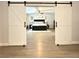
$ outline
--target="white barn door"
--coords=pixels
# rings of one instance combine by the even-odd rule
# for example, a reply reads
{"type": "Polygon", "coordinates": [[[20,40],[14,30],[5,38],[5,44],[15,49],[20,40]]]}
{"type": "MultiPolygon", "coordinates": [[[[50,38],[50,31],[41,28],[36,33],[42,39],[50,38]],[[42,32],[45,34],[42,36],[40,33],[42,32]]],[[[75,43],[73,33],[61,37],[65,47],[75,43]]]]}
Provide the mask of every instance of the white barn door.
{"type": "Polygon", "coordinates": [[[26,22],[26,12],[25,14],[26,6],[25,8],[24,4],[10,4],[9,9],[9,45],[26,45],[27,44],[26,39],[26,27],[24,27],[24,22],[26,22]]]}
{"type": "Polygon", "coordinates": [[[70,4],[58,4],[55,8],[55,22],[56,20],[55,26],[56,24],[55,33],[55,44],[65,45],[66,44],[71,44],[72,34],[72,8],[70,4]]]}

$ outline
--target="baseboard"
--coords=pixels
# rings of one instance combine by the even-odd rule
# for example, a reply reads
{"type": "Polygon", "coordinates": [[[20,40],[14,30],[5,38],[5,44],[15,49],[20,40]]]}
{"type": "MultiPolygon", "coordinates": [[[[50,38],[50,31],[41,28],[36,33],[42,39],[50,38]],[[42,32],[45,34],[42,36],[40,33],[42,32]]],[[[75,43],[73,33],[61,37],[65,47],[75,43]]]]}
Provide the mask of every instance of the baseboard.
{"type": "Polygon", "coordinates": [[[0,46],[8,46],[8,43],[0,43],[0,46]]]}
{"type": "Polygon", "coordinates": [[[70,45],[75,44],[79,44],[79,41],[70,41],[68,42],[56,42],[55,45],[59,44],[60,45],[70,45]]]}
{"type": "Polygon", "coordinates": [[[24,46],[25,45],[26,46],[28,44],[12,44],[4,43],[0,43],[0,46],[24,46]]]}

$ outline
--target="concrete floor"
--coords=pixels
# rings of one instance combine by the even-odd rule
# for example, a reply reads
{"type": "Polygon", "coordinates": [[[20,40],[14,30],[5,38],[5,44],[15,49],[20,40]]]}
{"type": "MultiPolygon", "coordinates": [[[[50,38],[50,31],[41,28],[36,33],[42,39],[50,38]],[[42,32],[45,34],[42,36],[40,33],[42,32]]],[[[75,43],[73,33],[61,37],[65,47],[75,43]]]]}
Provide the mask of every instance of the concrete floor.
{"type": "Polygon", "coordinates": [[[56,58],[60,57],[58,58],[63,57],[61,58],[67,57],[65,58],[72,57],[76,57],[74,58],[79,57],[79,45],[75,45],[61,46],[56,46],[55,43],[55,38],[54,31],[49,31],[51,30],[47,31],[35,31],[31,32],[33,31],[28,31],[27,33],[28,41],[27,39],[28,42],[26,47],[16,46],[10,47],[12,46],[4,47],[0,47],[0,57],[5,57],[3,58],[7,57],[5,58],[14,57],[12,58],[16,57],[16,58],[20,57],[25,58],[23,57],[29,58],[33,58],[31,57],[36,58],[51,58],[56,57],[56,58]]]}

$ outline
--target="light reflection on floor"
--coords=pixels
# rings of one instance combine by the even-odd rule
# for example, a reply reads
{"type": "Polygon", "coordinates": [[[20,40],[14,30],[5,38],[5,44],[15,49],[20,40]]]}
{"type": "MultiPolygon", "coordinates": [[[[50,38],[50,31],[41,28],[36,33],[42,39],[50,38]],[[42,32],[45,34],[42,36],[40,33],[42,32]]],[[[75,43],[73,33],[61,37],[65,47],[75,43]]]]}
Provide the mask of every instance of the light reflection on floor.
{"type": "Polygon", "coordinates": [[[44,57],[45,58],[50,58],[55,57],[53,58],[60,57],[79,57],[79,45],[75,45],[61,46],[56,46],[55,43],[55,35],[54,31],[49,31],[51,30],[45,31],[29,31],[31,30],[27,31],[27,46],[25,47],[20,46],[20,47],[15,46],[14,48],[13,46],[7,47],[0,47],[0,57],[9,57],[7,58],[12,57],[21,57],[25,58],[23,57],[30,58],[28,57],[33,58],[37,58],[35,57],[40,58],[38,57],[42,58],[44,57]]]}

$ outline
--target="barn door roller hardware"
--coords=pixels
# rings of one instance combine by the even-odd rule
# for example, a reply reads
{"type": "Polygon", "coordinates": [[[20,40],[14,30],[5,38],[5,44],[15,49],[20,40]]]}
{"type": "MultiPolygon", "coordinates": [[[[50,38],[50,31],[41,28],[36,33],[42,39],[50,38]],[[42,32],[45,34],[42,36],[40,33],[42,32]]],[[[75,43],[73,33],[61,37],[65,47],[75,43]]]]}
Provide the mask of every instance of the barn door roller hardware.
{"type": "Polygon", "coordinates": [[[10,4],[24,4],[25,7],[27,3],[28,4],[55,4],[56,7],[58,4],[71,4],[72,7],[72,2],[71,1],[67,3],[65,2],[56,2],[58,1],[52,2],[25,2],[27,1],[21,2],[12,2],[8,1],[8,6],[10,6],[10,4]]]}
{"type": "Polygon", "coordinates": [[[25,7],[26,5],[26,1],[22,2],[12,2],[8,1],[8,6],[10,6],[10,4],[24,4],[25,7]]]}
{"type": "Polygon", "coordinates": [[[72,2],[71,1],[68,3],[63,2],[59,2],[55,1],[55,6],[57,6],[57,4],[71,4],[71,8],[72,6],[72,2]]]}
{"type": "Polygon", "coordinates": [[[60,2],[54,1],[56,2],[26,2],[26,4],[55,4],[56,7],[58,4],[71,4],[72,7],[72,2],[71,1],[69,2],[60,2]]]}

